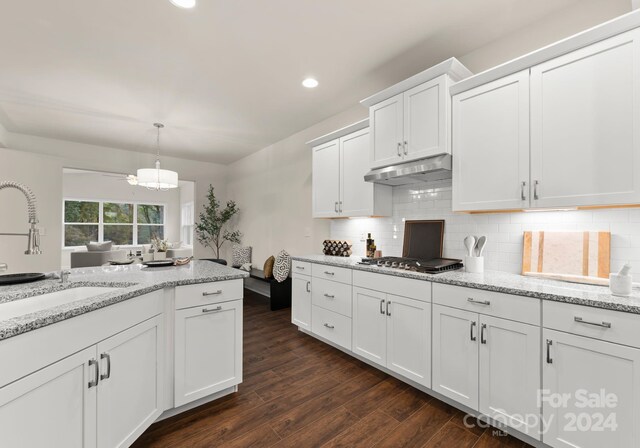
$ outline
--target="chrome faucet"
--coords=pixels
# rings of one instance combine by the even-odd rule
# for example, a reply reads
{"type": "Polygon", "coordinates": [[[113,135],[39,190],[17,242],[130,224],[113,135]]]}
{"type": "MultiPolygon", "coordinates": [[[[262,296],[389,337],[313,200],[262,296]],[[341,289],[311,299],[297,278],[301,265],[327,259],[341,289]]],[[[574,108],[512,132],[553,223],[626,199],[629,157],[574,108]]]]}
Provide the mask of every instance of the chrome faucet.
{"type": "MultiPolygon", "coordinates": [[[[36,226],[38,222],[36,212],[36,198],[32,191],[25,185],[11,181],[0,182],[0,190],[7,188],[13,188],[22,192],[25,196],[27,200],[28,218],[30,226],[27,233],[23,234],[19,233],[0,233],[0,235],[11,236],[26,236],[28,239],[28,247],[24,254],[31,255],[37,255],[43,253],[40,249],[40,235],[39,230],[36,226]]],[[[0,270],[6,270],[8,266],[4,265],[4,269],[2,269],[2,265],[0,265],[0,270]]]]}

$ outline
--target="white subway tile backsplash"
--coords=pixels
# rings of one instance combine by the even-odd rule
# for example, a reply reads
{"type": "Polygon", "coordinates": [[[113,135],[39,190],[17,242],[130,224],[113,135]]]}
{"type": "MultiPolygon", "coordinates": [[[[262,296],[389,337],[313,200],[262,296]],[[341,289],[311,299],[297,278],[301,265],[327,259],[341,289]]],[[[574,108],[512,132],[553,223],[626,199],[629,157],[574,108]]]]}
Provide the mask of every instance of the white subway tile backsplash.
{"type": "Polygon", "coordinates": [[[633,265],[632,272],[640,281],[640,209],[533,212],[500,213],[492,214],[458,214],[451,211],[451,181],[441,181],[393,187],[393,217],[383,218],[353,219],[332,220],[330,238],[335,239],[344,239],[352,241],[354,255],[365,255],[365,242],[361,240],[362,234],[371,233],[384,256],[402,256],[405,219],[445,219],[444,257],[461,258],[465,255],[463,240],[466,235],[486,235],[488,240],[484,255],[486,269],[517,273],[521,271],[523,231],[531,230],[558,231],[576,230],[585,231],[612,231],[611,270],[616,271],[629,260],[633,265]]]}

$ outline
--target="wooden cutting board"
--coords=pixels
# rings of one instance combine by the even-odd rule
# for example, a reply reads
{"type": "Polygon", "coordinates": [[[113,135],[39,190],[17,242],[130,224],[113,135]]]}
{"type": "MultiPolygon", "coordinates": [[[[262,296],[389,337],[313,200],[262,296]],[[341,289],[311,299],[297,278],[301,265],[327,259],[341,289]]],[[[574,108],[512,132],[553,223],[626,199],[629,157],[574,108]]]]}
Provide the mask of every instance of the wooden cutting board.
{"type": "Polygon", "coordinates": [[[610,232],[563,232],[525,231],[523,241],[522,275],[533,276],[589,284],[607,285],[610,271],[610,246],[611,236],[610,232]]]}

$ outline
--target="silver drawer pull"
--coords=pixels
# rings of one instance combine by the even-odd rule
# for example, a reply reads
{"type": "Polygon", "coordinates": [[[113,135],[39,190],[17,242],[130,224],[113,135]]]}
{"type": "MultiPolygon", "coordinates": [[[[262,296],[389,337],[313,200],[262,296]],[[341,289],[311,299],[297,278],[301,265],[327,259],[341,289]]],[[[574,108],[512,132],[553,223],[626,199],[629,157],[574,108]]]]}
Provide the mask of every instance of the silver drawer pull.
{"type": "Polygon", "coordinates": [[[203,292],[202,295],[205,296],[217,295],[222,294],[223,291],[222,290],[218,290],[214,292],[203,292]]]}
{"type": "Polygon", "coordinates": [[[334,275],[336,274],[334,272],[324,271],[324,274],[333,276],[334,275]]]}
{"type": "Polygon", "coordinates": [[[327,328],[332,329],[336,328],[334,326],[327,323],[324,323],[324,326],[327,328]]]}
{"type": "Polygon", "coordinates": [[[482,301],[476,300],[472,298],[468,298],[467,301],[471,303],[479,304],[484,305],[490,305],[490,301],[482,301]]]}
{"type": "Polygon", "coordinates": [[[203,308],[202,311],[204,313],[212,312],[216,312],[222,310],[222,306],[218,306],[218,307],[211,309],[207,308],[203,308]]]}
{"type": "Polygon", "coordinates": [[[581,317],[575,316],[574,319],[575,322],[590,325],[606,328],[611,328],[612,324],[608,322],[604,322],[604,321],[600,323],[596,322],[592,322],[583,320],[581,317]]]}
{"type": "Polygon", "coordinates": [[[335,295],[326,294],[325,292],[324,297],[332,299],[335,298],[335,295]]]}
{"type": "Polygon", "coordinates": [[[302,266],[296,266],[296,269],[304,270],[305,268],[302,266]]]}

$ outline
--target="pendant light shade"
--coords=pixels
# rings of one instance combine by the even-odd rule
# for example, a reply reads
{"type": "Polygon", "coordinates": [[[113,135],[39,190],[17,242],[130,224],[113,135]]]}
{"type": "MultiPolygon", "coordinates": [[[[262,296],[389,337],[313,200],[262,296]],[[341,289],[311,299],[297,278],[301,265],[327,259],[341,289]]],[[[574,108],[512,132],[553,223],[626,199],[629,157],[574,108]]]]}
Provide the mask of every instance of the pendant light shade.
{"type": "Polygon", "coordinates": [[[154,125],[157,129],[157,158],[155,164],[155,168],[145,168],[137,170],[137,185],[144,187],[148,189],[157,191],[170,189],[178,187],[178,182],[179,178],[177,172],[163,169],[161,169],[159,156],[160,140],[160,129],[164,127],[164,125],[160,123],[154,123],[154,125]]]}

